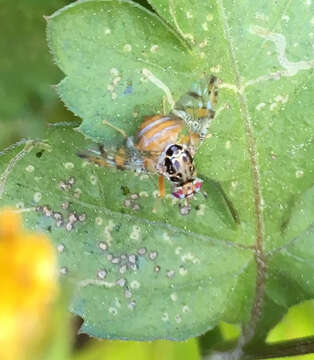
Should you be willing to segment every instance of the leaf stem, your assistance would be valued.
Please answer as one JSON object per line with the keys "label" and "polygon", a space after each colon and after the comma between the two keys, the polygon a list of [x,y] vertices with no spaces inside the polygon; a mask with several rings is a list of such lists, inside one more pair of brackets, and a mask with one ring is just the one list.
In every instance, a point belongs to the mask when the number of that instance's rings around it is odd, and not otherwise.
{"label": "leaf stem", "polygon": [[300,338],[267,344],[268,343],[250,345],[239,348],[234,341],[225,342],[218,345],[218,349],[214,349],[210,352],[205,352],[204,360],[244,360],[267,359],[302,355],[314,353],[314,336]]}
{"label": "leaf stem", "polygon": [[[253,126],[251,116],[248,107],[248,101],[245,93],[242,92],[238,94],[239,96],[239,103],[241,111],[241,116],[244,123],[245,131],[248,144],[248,151],[251,165],[252,181],[252,188],[254,196],[254,202],[256,221],[256,244],[255,242],[256,256],[255,254],[257,268],[255,300],[252,307],[250,320],[243,330],[243,333],[238,344],[238,349],[240,349],[251,340],[254,335],[258,320],[260,319],[263,310],[264,300],[266,269],[263,245],[264,235],[264,225],[262,209],[263,209],[263,199],[261,191],[260,176],[258,161],[258,154],[256,150],[255,140],[253,130]],[[240,72],[236,58],[233,42],[223,0],[216,0],[222,23],[223,31],[228,44],[230,57],[234,72],[237,88],[242,88]]]}
{"label": "leaf stem", "polygon": [[270,344],[265,344],[261,347],[255,347],[244,349],[244,357],[246,360],[257,359],[268,359],[272,358],[293,356],[314,353],[314,336],[309,337],[301,338]]}

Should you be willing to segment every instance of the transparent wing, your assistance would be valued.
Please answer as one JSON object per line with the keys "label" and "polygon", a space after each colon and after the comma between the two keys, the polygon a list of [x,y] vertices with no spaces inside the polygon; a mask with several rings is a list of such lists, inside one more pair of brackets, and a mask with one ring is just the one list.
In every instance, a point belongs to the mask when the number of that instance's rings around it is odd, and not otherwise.
{"label": "transparent wing", "polygon": [[91,145],[88,149],[78,151],[77,154],[79,157],[96,164],[102,167],[108,167],[117,168],[123,170],[127,170],[134,171],[138,173],[145,173],[149,172],[145,164],[148,159],[156,159],[161,153],[150,151],[141,151],[136,148],[132,142],[126,144],[126,146],[115,149],[113,148],[109,149],[105,149],[103,145],[99,144],[95,144]]}

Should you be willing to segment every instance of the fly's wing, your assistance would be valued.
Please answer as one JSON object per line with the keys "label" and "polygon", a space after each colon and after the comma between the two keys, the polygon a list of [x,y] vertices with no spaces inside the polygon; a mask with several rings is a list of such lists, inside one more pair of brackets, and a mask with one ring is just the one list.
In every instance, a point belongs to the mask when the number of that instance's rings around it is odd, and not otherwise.
{"label": "fly's wing", "polygon": [[181,97],[175,106],[173,113],[183,119],[188,129],[199,136],[201,142],[205,139],[208,133],[208,130],[215,113],[213,109],[213,104],[216,102],[217,90],[216,84],[218,80],[213,76],[209,77],[205,76],[205,78],[193,84],[192,89]]}
{"label": "fly's wing", "polygon": [[127,146],[116,149],[106,149],[101,145],[96,145],[86,150],[79,151],[77,154],[79,157],[95,164],[101,167],[109,167],[124,170],[134,171],[138,173],[147,173],[148,171],[146,164],[146,159],[151,159],[159,155],[153,152],[144,152],[140,151],[134,146],[128,146],[128,143]]}
{"label": "fly's wing", "polygon": [[[157,198],[161,189],[158,190],[156,179],[157,172],[147,165],[147,160],[154,162],[156,160],[152,160],[160,155],[160,153],[139,151],[135,148],[128,148],[127,146],[117,149],[104,149],[103,145],[95,145],[96,146],[89,147],[89,149],[80,151],[77,154],[80,158],[84,159],[101,167],[108,167],[131,171],[135,172],[137,176],[135,178],[131,177],[127,177],[131,183],[127,182],[121,186],[126,189],[127,194],[131,189],[134,196],[137,194],[140,197],[148,197],[152,196]],[[134,205],[137,202],[131,198],[131,200],[125,202],[127,208],[133,204],[136,211],[138,205]]]}

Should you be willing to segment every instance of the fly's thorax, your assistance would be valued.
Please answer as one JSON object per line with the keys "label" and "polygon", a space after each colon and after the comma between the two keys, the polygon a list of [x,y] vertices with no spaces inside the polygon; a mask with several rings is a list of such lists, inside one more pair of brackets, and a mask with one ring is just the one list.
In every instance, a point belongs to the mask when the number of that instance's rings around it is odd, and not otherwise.
{"label": "fly's thorax", "polygon": [[160,155],[156,165],[156,171],[160,174],[164,176],[169,180],[175,184],[181,185],[186,182],[194,178],[195,172],[194,164],[193,163],[193,159],[187,146],[179,144],[171,144],[165,148],[165,149]]}

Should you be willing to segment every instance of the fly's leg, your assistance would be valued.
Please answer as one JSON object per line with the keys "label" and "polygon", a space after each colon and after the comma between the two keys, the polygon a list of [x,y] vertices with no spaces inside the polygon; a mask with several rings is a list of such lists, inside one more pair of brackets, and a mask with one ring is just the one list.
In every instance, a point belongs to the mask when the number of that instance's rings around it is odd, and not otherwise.
{"label": "fly's leg", "polygon": [[176,116],[177,116],[183,120],[188,130],[199,138],[199,144],[206,139],[211,122],[215,115],[214,106],[217,102],[218,90],[218,80],[215,76],[211,76],[197,91],[190,91],[181,98],[177,104],[176,108],[171,112]]}
{"label": "fly's leg", "polygon": [[128,137],[126,133],[121,129],[115,126],[106,120],[103,120],[103,123],[107,125],[117,131],[126,139],[128,139]]}
{"label": "fly's leg", "polygon": [[218,86],[217,86],[219,81],[218,81],[217,77],[212,75],[210,78],[208,85],[208,89],[209,99],[211,106],[212,107],[217,104],[218,90]]}
{"label": "fly's leg", "polygon": [[156,199],[155,204],[152,211],[154,213],[156,213],[158,208],[160,204],[161,199],[164,199],[165,195],[165,186],[164,177],[163,175],[159,175],[158,180],[158,184],[159,194],[160,194],[158,198]]}
{"label": "fly's leg", "polygon": [[141,173],[146,171],[144,164],[143,159],[140,153],[136,147],[133,140],[133,137],[128,136],[123,130],[113,125],[109,122],[105,120],[103,120],[103,124],[104,123],[110,127],[117,131],[125,138],[126,142],[126,147],[128,151],[128,157],[125,158],[125,163],[120,167],[131,170],[135,170],[137,173]]}
{"label": "fly's leg", "polygon": [[206,139],[208,135],[208,131],[212,121],[215,116],[214,106],[217,104],[218,90],[218,81],[217,77],[212,75],[209,80],[207,89],[208,93],[208,100],[206,106],[207,113],[206,116],[202,117],[199,119],[200,123],[200,131],[196,133],[198,133],[200,137],[200,142],[202,142]]}
{"label": "fly's leg", "polygon": [[167,100],[165,96],[163,96],[162,107],[163,105],[163,114],[167,114],[166,105]]}
{"label": "fly's leg", "polygon": [[165,186],[164,177],[163,175],[159,175],[158,180],[158,186],[160,194],[160,198],[164,198],[165,196]]}
{"label": "fly's leg", "polygon": [[99,151],[101,155],[101,156],[105,158],[106,157],[106,153],[103,145],[99,145]]}

